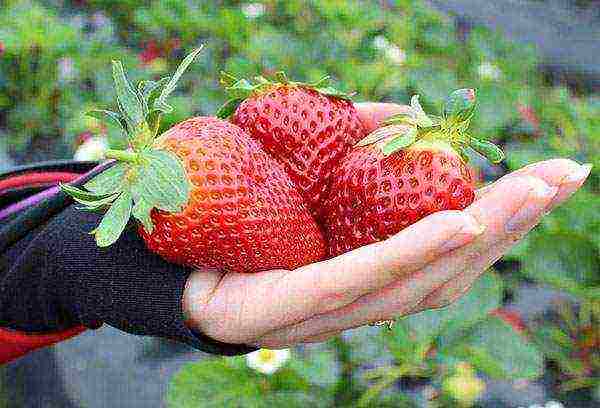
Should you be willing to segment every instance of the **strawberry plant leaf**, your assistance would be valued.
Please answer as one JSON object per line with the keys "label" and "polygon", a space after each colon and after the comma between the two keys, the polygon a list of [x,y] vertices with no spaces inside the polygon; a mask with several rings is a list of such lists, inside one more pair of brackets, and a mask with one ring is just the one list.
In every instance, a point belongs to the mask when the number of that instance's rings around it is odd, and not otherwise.
{"label": "strawberry plant leaf", "polygon": [[[241,79],[226,87],[226,89],[229,95],[234,99],[245,99],[252,94],[255,90],[259,89],[260,85],[253,85],[245,79]],[[222,77],[221,82],[227,81],[229,79],[223,79]],[[225,73],[224,73],[222,71],[222,75],[230,75]],[[229,76],[225,78],[230,78]]]}
{"label": "strawberry plant leaf", "polygon": [[117,192],[123,184],[123,182],[128,166],[126,163],[116,163],[116,164],[92,178],[91,180],[84,184],[84,187],[91,192],[98,195],[102,195],[111,194]]}
{"label": "strawberry plant leaf", "polygon": [[132,214],[143,226],[147,233],[152,233],[154,226],[150,215],[152,208],[151,204],[141,197],[137,199],[133,208]]}
{"label": "strawberry plant leaf", "polygon": [[495,164],[499,163],[504,160],[505,156],[502,150],[498,147],[489,141],[481,140],[470,136],[469,146],[478,153],[489,160],[491,162]]}
{"label": "strawberry plant leaf", "polygon": [[440,125],[430,125],[432,126],[423,127],[419,127],[418,132],[418,138],[422,138],[427,136],[431,134],[432,133],[438,133],[442,130]]}
{"label": "strawberry plant leaf", "polygon": [[460,121],[469,120],[474,111],[476,104],[475,89],[459,89],[450,94],[444,103],[443,114],[445,118],[455,118]]}
{"label": "strawberry plant leaf", "polygon": [[120,61],[113,61],[113,77],[115,85],[115,89],[117,94],[117,100],[121,109],[130,128],[131,129],[136,129],[144,120],[144,113],[142,105],[137,94],[133,89],[125,74],[123,66]]}
{"label": "strawberry plant leaf", "polygon": [[151,207],[170,212],[179,212],[187,203],[189,199],[190,188],[185,169],[178,157],[167,151],[157,150],[144,152],[142,156],[144,164],[141,168],[136,185],[137,193],[142,199],[146,200]]}
{"label": "strawberry plant leaf", "polygon": [[221,119],[225,119],[229,117],[234,113],[238,106],[242,103],[244,99],[242,98],[232,98],[234,99],[229,99],[224,105],[219,108],[216,114],[217,117]]}
{"label": "strawberry plant leaf", "polygon": [[465,150],[463,146],[459,145],[455,145],[453,146],[465,164],[468,163],[469,163],[470,159]]}
{"label": "strawberry plant leaf", "polygon": [[225,71],[220,71],[220,75],[219,80],[220,84],[226,88],[234,85],[238,80],[238,78],[231,74]]}
{"label": "strawberry plant leaf", "polygon": [[533,379],[539,377],[543,371],[543,357],[537,348],[523,336],[518,333],[508,324],[496,316],[490,316],[475,327],[471,332],[455,350],[451,351],[470,362],[476,367],[494,378],[503,378],[507,379],[522,378]]}
{"label": "strawberry plant leaf", "polygon": [[221,71],[220,78],[220,82],[225,88],[230,98],[218,111],[217,116],[222,119],[229,117],[235,110],[240,103],[249,97],[254,93],[261,90],[265,90],[278,85],[287,85],[308,88],[312,89],[324,95],[347,100],[351,100],[352,94],[343,92],[329,85],[329,76],[325,76],[315,83],[307,83],[290,81],[284,72],[280,71],[275,74],[275,81],[271,81],[263,76],[258,76],[254,77],[256,85],[245,79],[239,79],[227,72]]}
{"label": "strawberry plant leaf", "polygon": [[325,86],[329,83],[330,79],[331,79],[329,75],[328,75],[323,76],[323,77],[311,84],[312,87],[317,88]]}
{"label": "strawberry plant leaf", "polygon": [[396,125],[390,125],[383,127],[379,128],[372,132],[356,144],[356,147],[361,147],[373,144],[384,139],[400,134],[407,132],[410,128],[408,126]]}
{"label": "strawberry plant leaf", "polygon": [[577,296],[585,296],[586,288],[592,288],[600,286],[600,276],[598,272],[600,268],[600,254],[596,245],[586,237],[567,232],[548,233],[543,237],[537,236],[530,243],[527,256],[522,261],[522,272],[526,276],[539,282],[545,283],[572,293]]}
{"label": "strawberry plant leaf", "polygon": [[423,109],[419,101],[419,95],[413,95],[411,99],[410,105],[412,109],[414,116],[419,127],[428,127],[433,125],[433,122],[428,116]]}
{"label": "strawberry plant leaf", "polygon": [[135,91],[127,78],[122,63],[118,61],[113,61],[112,68],[118,104],[121,114],[108,111],[92,111],[91,116],[108,118],[121,125],[128,138],[128,143],[132,150],[107,149],[104,158],[117,160],[117,164],[88,181],[85,186],[89,191],[66,185],[61,185],[61,190],[73,197],[86,210],[96,210],[111,205],[94,233],[98,246],[108,246],[115,242],[125,227],[131,214],[141,222],[146,230],[151,231],[153,227],[150,214],[154,208],[170,212],[181,212],[189,200],[190,187],[184,166],[177,156],[167,151],[154,150],[153,143],[159,129],[161,114],[173,110],[165,101],[174,90],[179,79],[203,48],[200,47],[186,56],[172,77],[154,81],[140,81]]}
{"label": "strawberry plant leaf", "polygon": [[388,156],[399,150],[404,148],[414,143],[417,137],[417,129],[412,127],[407,129],[404,133],[395,137],[388,142],[383,146],[382,151],[385,156]]}
{"label": "strawberry plant leaf", "polygon": [[[167,77],[158,81],[146,80],[139,81],[137,89],[138,95],[143,104],[145,114],[149,113],[154,101],[160,94],[161,89],[164,84],[171,78]],[[150,97],[153,93],[155,96],[153,100],[149,101]]]}
{"label": "strawberry plant leaf", "polygon": [[341,99],[352,101],[352,94],[347,93],[337,89],[331,86],[328,86],[324,87],[315,87],[314,89],[318,92],[324,95],[331,96]]}
{"label": "strawberry plant leaf", "polygon": [[287,76],[284,71],[279,71],[275,73],[275,79],[280,82],[283,83],[288,83],[290,82]]}
{"label": "strawberry plant leaf", "polygon": [[165,77],[157,81],[147,81],[152,84],[147,84],[142,92],[142,96],[144,100],[145,100],[150,112],[152,111],[156,100],[158,99],[161,93],[164,86],[170,81],[171,77]]}
{"label": "strawberry plant leaf", "polygon": [[111,245],[117,240],[124,230],[128,222],[131,215],[132,205],[132,197],[130,191],[123,191],[113,203],[104,216],[99,225],[93,232],[96,242],[99,247],[106,247]]}
{"label": "strawberry plant leaf", "polygon": [[76,202],[83,205],[83,207],[77,207],[77,209],[85,210],[90,211],[95,211],[103,208],[109,205],[118,197],[116,193],[107,197],[100,199],[92,201],[82,200],[84,199],[73,198]]}
{"label": "strawberry plant leaf", "polygon": [[[156,101],[153,106],[162,111],[168,113],[173,109],[165,102],[169,95],[173,92],[176,87],[177,83],[183,74],[196,57],[203,49],[203,45],[198,48],[194,50],[185,57],[178,67],[176,71],[167,84],[165,85]],[[168,107],[166,111],[162,109]]]}
{"label": "strawberry plant leaf", "polygon": [[408,113],[402,113],[396,114],[386,118],[385,120],[381,122],[382,125],[405,124],[415,126],[417,126],[417,121],[412,112]]}
{"label": "strawberry plant leaf", "polygon": [[151,134],[153,138],[157,135],[160,127],[160,123],[163,112],[159,110],[154,110],[148,114],[147,117],[147,123]]}
{"label": "strawberry plant leaf", "polygon": [[99,194],[91,192],[86,191],[77,187],[68,184],[64,184],[60,183],[59,187],[62,191],[71,197],[76,200],[90,201],[94,201],[96,200],[105,198],[108,194]]}
{"label": "strawberry plant leaf", "polygon": [[118,113],[107,110],[98,109],[94,109],[87,112],[86,111],[86,115],[92,117],[101,121],[115,125],[124,132],[126,133],[127,129],[127,125],[123,117]]}

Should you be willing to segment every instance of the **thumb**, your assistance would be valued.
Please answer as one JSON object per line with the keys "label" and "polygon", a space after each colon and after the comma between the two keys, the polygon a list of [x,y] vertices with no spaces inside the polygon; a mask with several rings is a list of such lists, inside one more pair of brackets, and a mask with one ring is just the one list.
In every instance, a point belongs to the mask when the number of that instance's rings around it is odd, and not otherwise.
{"label": "thumb", "polygon": [[409,106],[390,103],[363,102],[354,104],[359,116],[367,134],[373,131],[379,126],[381,122],[390,116],[401,113],[406,113],[410,109]]}

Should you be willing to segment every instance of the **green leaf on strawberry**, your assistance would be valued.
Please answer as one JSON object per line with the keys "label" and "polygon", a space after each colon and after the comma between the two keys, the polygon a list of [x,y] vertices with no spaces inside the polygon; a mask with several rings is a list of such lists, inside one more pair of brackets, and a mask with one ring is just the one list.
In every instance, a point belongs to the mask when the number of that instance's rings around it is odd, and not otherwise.
{"label": "green leaf on strawberry", "polygon": [[156,81],[140,81],[135,89],[130,83],[121,62],[113,60],[113,74],[119,112],[104,110],[92,110],[88,115],[118,125],[128,136],[129,150],[108,150],[104,156],[108,159],[116,159],[116,163],[84,184],[85,190],[71,185],[61,185],[61,190],[70,196],[78,203],[82,205],[81,209],[92,211],[108,208],[99,225],[92,233],[99,247],[109,246],[119,238],[132,215],[140,222],[147,231],[153,231],[151,212],[155,209],[172,213],[181,211],[189,201],[190,185],[184,165],[174,153],[154,147],[154,142],[157,136],[162,114],[171,112],[173,108],[165,101],[174,90],[180,78],[202,49],[202,46],[189,54],[181,63],[173,76]]}
{"label": "green leaf on strawberry", "polygon": [[102,219],[99,225],[92,233],[95,237],[97,245],[101,247],[111,246],[119,237],[124,230],[127,224],[131,214],[132,204],[132,199],[130,191],[123,191],[112,204]]}
{"label": "green leaf on strawberry", "polygon": [[417,135],[417,129],[413,128],[408,128],[404,133],[399,136],[392,138],[389,142],[384,145],[382,150],[384,155],[388,156],[397,150],[402,149],[412,144],[416,141]]}
{"label": "green leaf on strawberry", "polygon": [[[382,148],[384,155],[388,156],[398,151],[408,148],[420,139],[432,142],[441,141],[452,147],[464,162],[468,162],[467,147],[486,158],[493,163],[500,163],[505,157],[501,149],[490,142],[473,137],[467,133],[472,118],[476,107],[476,95],[474,89],[460,89],[451,93],[445,101],[441,116],[428,115],[421,106],[418,95],[414,95],[411,99],[409,112],[393,115],[382,121],[382,126],[374,131],[358,143],[357,146],[366,146],[387,139]],[[407,126],[414,130],[408,133]]]}
{"label": "green leaf on strawberry", "polygon": [[471,117],[476,106],[476,97],[474,89],[460,89],[451,93],[447,98],[444,104],[443,113],[444,117],[449,118],[455,117],[464,120]]}
{"label": "green leaf on strawberry", "polygon": [[123,117],[119,114],[111,111],[98,109],[93,110],[89,111],[85,115],[92,117],[101,121],[107,122],[117,126],[122,132],[127,133],[127,125]]}
{"label": "green leaf on strawberry", "polygon": [[96,176],[83,185],[86,189],[98,195],[109,194],[117,192],[125,181],[124,179],[127,171],[127,165],[124,163],[116,163],[116,164]]}

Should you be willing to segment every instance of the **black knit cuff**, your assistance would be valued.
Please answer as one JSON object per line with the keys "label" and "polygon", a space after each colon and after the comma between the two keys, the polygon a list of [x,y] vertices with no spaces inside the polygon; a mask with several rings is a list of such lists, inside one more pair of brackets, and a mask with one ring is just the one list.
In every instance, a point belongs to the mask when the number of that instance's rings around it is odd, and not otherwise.
{"label": "black knit cuff", "polygon": [[52,218],[46,225],[31,232],[28,238],[17,243],[2,255],[2,265],[10,269],[2,277],[0,288],[0,324],[18,330],[33,332],[52,332],[81,324],[94,329],[105,323],[129,333],[162,337],[185,343],[199,350],[215,354],[238,355],[255,350],[243,345],[233,345],[220,343],[192,330],[186,325],[182,305],[183,292],[191,270],[166,262],[148,250],[132,224],[115,244],[107,248],[98,248],[89,232],[99,223],[100,215],[77,210],[71,206]]}

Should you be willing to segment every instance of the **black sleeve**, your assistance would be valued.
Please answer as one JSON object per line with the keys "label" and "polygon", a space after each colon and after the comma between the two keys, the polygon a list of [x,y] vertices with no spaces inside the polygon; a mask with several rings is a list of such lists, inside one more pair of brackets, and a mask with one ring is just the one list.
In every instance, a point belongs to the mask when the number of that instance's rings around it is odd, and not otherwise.
{"label": "black sleeve", "polygon": [[241,345],[223,344],[191,330],[184,322],[185,318],[182,308],[182,296],[190,270],[167,262],[147,250],[132,223],[117,243],[108,248],[98,248],[89,232],[98,224],[100,215],[76,210],[64,194],[60,193],[2,223],[0,230],[0,326],[22,331],[40,333],[56,331],[79,325],[96,328],[105,323],[133,334],[165,337],[188,344],[200,350],[216,354],[233,355],[248,353],[254,349]]}

